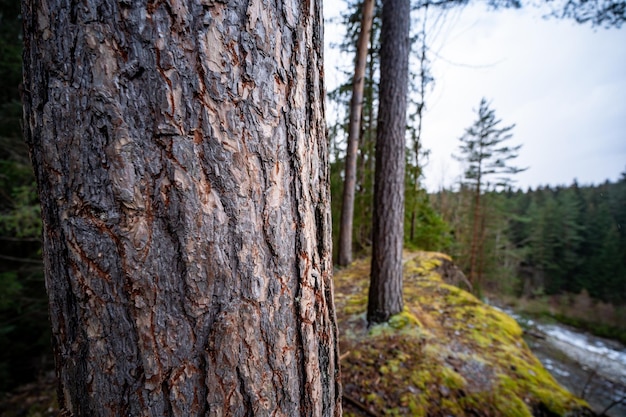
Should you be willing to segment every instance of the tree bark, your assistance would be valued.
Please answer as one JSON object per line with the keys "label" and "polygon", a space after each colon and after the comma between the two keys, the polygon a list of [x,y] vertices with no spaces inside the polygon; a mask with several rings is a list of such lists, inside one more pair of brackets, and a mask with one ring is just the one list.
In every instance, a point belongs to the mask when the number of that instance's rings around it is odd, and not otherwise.
{"label": "tree bark", "polygon": [[333,300],[327,147],[324,127],[321,2],[289,1],[269,4],[259,1],[84,1],[80,2],[27,0],[22,3],[25,29],[24,70],[25,131],[35,168],[42,207],[45,268],[60,397],[59,402],[67,416],[332,416],[341,414],[336,328]]}
{"label": "tree bark", "polygon": [[338,260],[339,265],[346,266],[352,262],[352,246],[354,206],[356,182],[357,160],[359,137],[361,133],[361,123],[364,94],[364,84],[369,42],[373,19],[374,0],[363,0],[361,26],[357,43],[357,47],[350,112],[344,186],[340,224]]}
{"label": "tree bark", "polygon": [[408,65],[410,46],[410,0],[384,0],[382,11],[381,47],[380,55],[381,71],[376,148],[376,159],[373,226],[373,248],[368,307],[368,319],[369,323],[384,322],[392,315],[401,311],[403,307],[402,294],[402,265],[404,202],[405,141],[408,83]]}
{"label": "tree bark", "polygon": [[479,223],[481,216],[481,183],[482,179],[480,173],[482,161],[481,161],[478,168],[479,172],[476,184],[476,188],[474,191],[474,195],[472,219],[472,232],[470,250],[470,264],[469,279],[472,285],[480,291],[480,286],[477,280],[477,265],[480,227]]}

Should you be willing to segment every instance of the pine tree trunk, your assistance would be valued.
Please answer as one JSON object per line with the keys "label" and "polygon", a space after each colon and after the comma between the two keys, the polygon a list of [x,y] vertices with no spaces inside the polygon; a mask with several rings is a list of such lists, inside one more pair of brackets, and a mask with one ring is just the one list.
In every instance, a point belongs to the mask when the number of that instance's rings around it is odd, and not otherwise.
{"label": "pine tree trunk", "polygon": [[32,153],[42,207],[45,268],[61,405],[67,416],[330,416],[341,414],[337,347],[333,299],[327,150],[324,121],[322,71],[321,2],[201,1],[196,2],[88,1],[77,2],[28,0],[23,3],[25,30],[24,74],[25,134]]}
{"label": "pine tree trunk", "polygon": [[[371,245],[372,214],[373,212],[373,178],[375,166],[374,150],[375,146],[375,131],[374,92],[373,79],[376,72],[375,63],[376,59],[370,54],[366,68],[366,75],[365,79],[369,80],[370,86],[364,93],[364,100],[362,108],[362,117],[358,156],[357,175],[359,179],[355,192],[355,201],[361,201],[357,214],[353,215],[353,219],[358,218],[358,235],[357,244],[360,249]],[[376,41],[374,38],[373,27],[370,36],[370,49],[376,48]]]}
{"label": "pine tree trunk", "polygon": [[474,208],[472,216],[472,230],[470,250],[470,265],[469,280],[472,285],[480,291],[478,282],[477,281],[477,263],[480,227],[479,223],[481,215],[480,195],[481,191],[480,183],[481,179],[479,175],[477,182],[476,189],[474,193]]}
{"label": "pine tree trunk", "polygon": [[339,265],[346,266],[352,262],[352,244],[354,209],[358,146],[361,127],[365,73],[368,53],[368,47],[373,20],[374,0],[363,0],[361,26],[357,44],[357,49],[350,112],[345,174],[340,225],[338,261]]}
{"label": "pine tree trunk", "polygon": [[487,212],[486,214],[487,207],[481,199],[481,211],[479,220],[480,222],[480,228],[478,236],[478,240],[476,256],[476,262],[478,263],[475,280],[477,282],[474,286],[478,291],[478,295],[482,294],[484,284],[483,279],[487,259],[486,258],[487,254],[485,250],[486,234],[486,222]]}
{"label": "pine tree trunk", "polygon": [[384,322],[392,315],[401,311],[403,307],[402,294],[402,265],[404,202],[405,142],[408,83],[408,60],[410,48],[410,0],[405,0],[383,0],[381,39],[381,73],[377,133],[373,233],[373,246],[371,276],[368,304],[368,319],[369,323]]}

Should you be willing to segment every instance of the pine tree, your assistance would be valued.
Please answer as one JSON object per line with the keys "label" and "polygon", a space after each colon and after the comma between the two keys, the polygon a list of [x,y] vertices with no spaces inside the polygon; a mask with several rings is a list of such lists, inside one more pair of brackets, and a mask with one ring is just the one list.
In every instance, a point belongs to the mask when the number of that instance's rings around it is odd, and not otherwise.
{"label": "pine tree", "polygon": [[210,4],[163,1],[152,4],[111,0],[85,1],[79,6],[68,1],[24,1],[24,91],[25,137],[32,153],[42,210],[44,259],[62,414],[76,416],[186,416],[302,415],[328,417],[341,414],[336,325],[333,303],[327,145],[324,116],[321,1],[283,4],[234,0]]}
{"label": "pine tree", "polygon": [[[477,113],[478,118],[459,139],[461,143],[460,148],[461,155],[454,158],[466,163],[464,174],[464,184],[468,186],[472,194],[471,221],[472,227],[470,248],[469,275],[470,283],[480,286],[480,267],[482,253],[478,250],[482,244],[483,226],[483,210],[481,198],[485,187],[505,187],[512,183],[511,176],[524,170],[510,165],[510,161],[516,158],[521,145],[511,147],[503,144],[513,137],[511,132],[515,125],[500,127],[501,121],[496,118],[495,111],[489,108],[489,104],[484,97],[480,103]],[[487,182],[494,177],[496,182]]]}
{"label": "pine tree", "polygon": [[410,2],[406,0],[388,0],[383,2],[381,44],[381,76],[377,132],[372,261],[367,316],[370,323],[384,322],[392,315],[400,312],[403,308],[402,291],[402,262],[404,206],[405,154],[405,143],[410,41]]}
{"label": "pine tree", "polygon": [[[371,239],[373,203],[374,170],[375,160],[374,155],[377,118],[378,82],[381,15],[380,14],[380,4],[375,4],[366,59],[366,65],[363,80],[363,91],[359,124],[358,149],[356,157],[356,179],[354,193],[354,205],[351,234],[352,241],[350,245],[340,243],[346,236],[340,237],[341,220],[349,218],[344,207],[346,168],[349,152],[350,112],[354,88],[353,77],[330,92],[328,96],[332,103],[338,107],[340,116],[329,127],[329,136],[331,143],[331,164],[333,231],[335,258],[339,261],[340,246],[352,248],[353,256],[361,254],[371,249]],[[361,27],[363,2],[353,2],[348,5],[348,11],[342,15],[342,21],[346,29],[346,34],[343,41],[338,46],[341,51],[348,54],[355,54]]]}
{"label": "pine tree", "polygon": [[358,38],[355,65],[355,71],[353,79],[352,99],[351,97],[345,171],[340,228],[338,263],[342,266],[348,265],[352,260],[352,247],[353,225],[355,194],[357,170],[357,158],[359,139],[361,132],[362,109],[363,105],[369,41],[372,28],[375,0],[364,0],[361,13],[361,26]]}

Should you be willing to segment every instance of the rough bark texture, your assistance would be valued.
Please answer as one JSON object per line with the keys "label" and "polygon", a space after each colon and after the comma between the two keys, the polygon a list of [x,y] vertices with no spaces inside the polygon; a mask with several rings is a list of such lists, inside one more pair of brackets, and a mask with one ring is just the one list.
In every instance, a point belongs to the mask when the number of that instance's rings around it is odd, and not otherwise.
{"label": "rough bark texture", "polygon": [[377,134],[373,229],[373,246],[371,276],[368,304],[368,319],[369,323],[384,322],[392,315],[401,311],[403,307],[402,294],[402,259],[404,207],[405,139],[408,83],[408,60],[410,48],[410,0],[384,0],[382,12],[381,44],[380,57],[381,72]]}
{"label": "rough bark texture", "polygon": [[331,416],[340,414],[339,373],[333,300],[327,151],[323,116],[321,2],[197,1],[26,1],[22,4],[25,27],[24,83],[25,130],[37,176],[43,215],[44,259],[62,407],[69,416]]}
{"label": "rough bark texture", "polygon": [[354,209],[358,149],[363,105],[365,72],[367,63],[368,49],[373,20],[374,0],[363,0],[361,26],[358,39],[350,111],[344,185],[340,226],[338,260],[339,265],[346,266],[352,262],[352,244]]}

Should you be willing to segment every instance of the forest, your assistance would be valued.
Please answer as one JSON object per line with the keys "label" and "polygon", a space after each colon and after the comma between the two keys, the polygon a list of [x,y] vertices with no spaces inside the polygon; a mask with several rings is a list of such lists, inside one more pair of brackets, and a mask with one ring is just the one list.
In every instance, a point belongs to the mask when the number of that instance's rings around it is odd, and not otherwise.
{"label": "forest", "polygon": [[22,109],[19,89],[22,65],[21,22],[18,18],[20,3],[13,1],[2,1],[0,13],[0,77],[2,84],[0,95],[0,316],[0,356],[0,384],[3,391],[32,380],[43,370],[50,367],[50,334],[48,316],[47,298],[45,290],[41,257],[41,223],[39,203],[37,197],[35,181],[27,149],[22,136]]}
{"label": "forest", "polygon": [[[561,309],[560,318],[600,332],[605,325],[614,329],[604,329],[606,335],[624,340],[623,321],[626,289],[624,233],[623,229],[626,185],[626,173],[619,181],[590,186],[579,186],[575,181],[571,186],[541,187],[536,189],[492,191],[485,194],[484,217],[480,240],[481,252],[479,256],[480,272],[477,279],[485,293],[505,295],[519,299],[545,301],[545,311],[549,310],[549,303],[560,305]],[[471,234],[467,227],[469,196],[465,189],[457,191],[443,191],[430,196],[433,207],[445,218],[454,238],[447,249],[466,271],[469,267],[469,240]]]}
{"label": "forest", "polygon": [[[463,179],[455,187],[428,193],[423,185],[423,165],[429,152],[422,147],[422,113],[426,104],[426,90],[433,80],[429,70],[425,26],[411,34],[411,47],[418,65],[411,66],[405,147],[403,230],[404,248],[447,253],[464,272],[475,295],[513,305],[530,313],[549,316],[626,342],[626,328],[622,319],[626,316],[626,167],[619,181],[580,185],[573,179],[571,185],[547,185],[533,189],[518,189],[511,180],[523,169],[513,165],[521,144],[508,145],[510,126],[502,127],[488,101],[481,101],[475,124],[467,129],[457,157],[469,163]],[[0,223],[0,393],[35,379],[53,367],[47,297],[43,274],[41,210],[28,148],[24,142],[21,99],[22,67],[22,39],[19,1],[0,0]],[[338,268],[372,255],[376,156],[380,69],[380,37],[382,18],[378,4],[372,20],[371,38],[366,44],[363,72],[362,110],[356,131],[358,147],[354,154],[352,223],[348,227],[350,253],[342,259],[340,231],[342,227],[350,129],[350,101],[352,97],[352,79],[328,94],[329,100],[342,110],[338,119],[329,123],[330,183],[332,220],[333,260]],[[355,54],[362,21],[362,2],[352,2],[343,20],[346,30],[345,42],[338,47]],[[475,133],[487,125],[497,132],[488,138]],[[476,153],[477,146],[492,146],[496,153]],[[491,175],[499,179],[490,183],[485,179]]]}
{"label": "forest", "polygon": [[[514,125],[503,127],[485,98],[477,110],[477,121],[466,130],[453,157],[464,163],[467,168],[456,186],[429,193],[423,188],[423,164],[427,163],[429,150],[423,148],[421,112],[427,104],[425,97],[433,80],[430,70],[425,25],[414,30],[413,52],[418,58],[412,67],[410,103],[407,129],[404,236],[404,246],[449,253],[468,276],[478,294],[536,300],[532,308],[546,313],[551,310],[562,319],[603,332],[600,328],[609,327],[608,334],[624,339],[623,317],[626,300],[626,231],[623,226],[626,207],[626,169],[617,181],[591,185],[579,185],[573,178],[571,185],[547,185],[525,190],[515,186],[515,174],[528,168],[515,168],[515,160],[522,144],[508,145]],[[371,247],[371,226],[376,127],[378,60],[380,17],[374,16],[364,81],[364,95],[359,137],[359,151],[357,163],[355,205],[360,209],[354,212],[353,246],[356,253],[367,254]],[[349,82],[328,93],[331,99],[346,111],[344,118],[330,126],[331,149],[333,153],[332,174],[333,227],[336,257],[341,245],[339,234],[342,213],[346,143],[349,131],[349,102],[351,91]],[[343,20],[347,28],[345,42],[338,46],[347,52],[354,53],[360,20],[360,10],[355,3]],[[476,133],[489,127],[497,132],[483,139]],[[576,298],[585,300],[589,306],[581,310]],[[561,305],[563,314],[550,307],[549,303]]]}
{"label": "forest", "polygon": [[[486,251],[481,259],[482,269],[481,280],[490,291],[509,292],[517,296],[529,297],[541,295],[576,294],[586,291],[594,299],[617,305],[624,305],[626,292],[624,274],[624,233],[620,226],[624,220],[626,200],[626,173],[617,183],[608,182],[594,186],[580,186],[576,183],[566,187],[542,187],[535,190],[491,192],[485,195],[488,213],[483,238]],[[448,219],[456,235],[464,235],[459,229],[462,225],[464,195],[462,190],[458,192],[442,192],[432,196],[433,205]],[[467,256],[463,251],[463,243],[456,241],[456,260],[463,265]]]}

